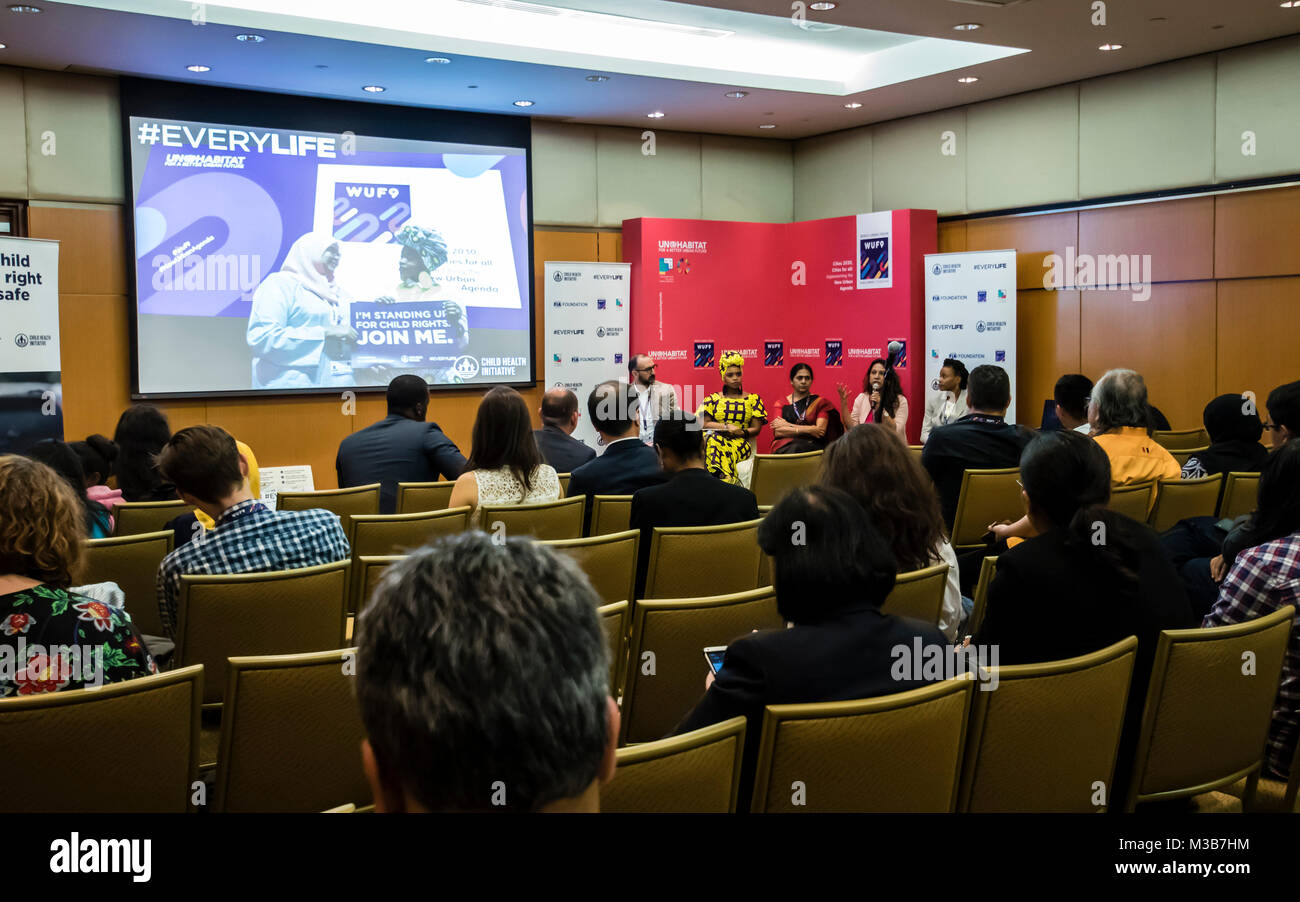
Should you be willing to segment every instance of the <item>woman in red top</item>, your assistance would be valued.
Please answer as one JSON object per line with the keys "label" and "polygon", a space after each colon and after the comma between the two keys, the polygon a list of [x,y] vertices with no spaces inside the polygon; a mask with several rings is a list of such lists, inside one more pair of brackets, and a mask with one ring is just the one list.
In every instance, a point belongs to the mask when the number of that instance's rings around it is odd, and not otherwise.
{"label": "woman in red top", "polygon": [[810,364],[795,363],[790,372],[791,393],[771,406],[780,413],[771,423],[774,439],[770,453],[779,454],[799,453],[820,450],[843,433],[842,420],[834,404],[825,398],[812,393],[813,372]]}

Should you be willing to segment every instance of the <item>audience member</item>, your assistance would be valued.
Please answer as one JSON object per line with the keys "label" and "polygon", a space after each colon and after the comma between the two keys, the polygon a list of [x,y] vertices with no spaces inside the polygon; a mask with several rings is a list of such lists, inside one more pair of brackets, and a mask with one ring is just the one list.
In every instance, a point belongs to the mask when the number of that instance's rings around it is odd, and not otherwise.
{"label": "audience member", "polygon": [[500,545],[481,532],[470,532],[443,539],[406,557],[388,570],[358,620],[356,693],[366,737],[361,757],[378,812],[431,811],[598,811],[600,785],[613,777],[620,714],[608,688],[608,650],[596,610],[601,601],[580,569],[568,558],[528,539],[510,538]]}
{"label": "audience member", "polygon": [[646,354],[633,354],[628,365],[634,391],[637,398],[637,414],[640,440],[647,445],[652,445],[655,425],[660,420],[680,409],[675,386],[657,382],[657,365],[652,357]]}
{"label": "audience member", "polygon": [[1276,387],[1269,395],[1266,402],[1270,421],[1262,427],[1270,432],[1270,441],[1273,448],[1279,448],[1292,438],[1300,434],[1300,380]]}
{"label": "audience member", "polygon": [[945,528],[951,531],[959,498],[963,475],[966,469],[997,469],[1017,466],[1023,449],[1031,436],[1027,430],[1004,422],[1010,402],[1010,381],[1005,369],[992,365],[980,365],[970,372],[968,390],[969,413],[952,424],[933,429],[922,453],[922,464],[929,473],[939,494]]}
{"label": "audience member", "polygon": [[448,480],[456,480],[464,470],[466,462],[460,451],[435,423],[425,421],[430,397],[428,384],[418,376],[408,374],[398,376],[389,383],[386,394],[387,414],[385,418],[345,438],[340,444],[336,459],[338,485],[343,488],[380,483],[380,513],[395,514],[397,505],[397,486],[399,482],[433,482],[441,476]]}
{"label": "audience member", "polygon": [[896,371],[888,366],[886,358],[878,358],[873,361],[864,377],[862,391],[855,399],[850,410],[844,411],[849,391],[848,387],[842,383],[837,386],[841,402],[842,413],[851,428],[864,423],[871,422],[884,425],[893,430],[906,441],[906,425],[908,414],[907,400],[902,393],[901,384]]}
{"label": "audience member", "polygon": [[774,439],[770,447],[770,454],[804,453],[825,449],[829,443],[840,437],[844,431],[839,411],[829,399],[812,393],[813,371],[809,364],[801,362],[793,365],[790,371],[791,394],[773,404],[779,415],[771,421]]}
{"label": "audience member", "polygon": [[748,483],[748,478],[740,470],[741,464],[751,461],[753,453],[752,439],[757,436],[767,421],[768,415],[760,396],[755,393],[746,394],[743,387],[744,358],[739,352],[724,350],[719,361],[719,369],[723,382],[721,391],[708,395],[696,412],[706,431],[705,461],[709,472],[729,483]]}
{"label": "audience member", "polygon": [[175,488],[164,480],[157,469],[156,460],[158,454],[172,435],[166,416],[155,406],[137,403],[124,411],[118,421],[113,440],[119,451],[112,470],[124,500],[128,502],[159,501],[177,500]]}
{"label": "audience member", "polygon": [[110,511],[124,500],[120,489],[111,488],[106,484],[112,473],[113,462],[119,453],[115,443],[101,434],[92,434],[85,440],[70,443],[70,447],[80,458],[87,488],[86,493],[88,498],[101,504]]}
{"label": "audience member", "polygon": [[12,666],[0,666],[0,698],[98,686],[156,672],[156,668],[128,614],[123,609],[68,592],[78,578],[84,555],[84,510],[79,497],[61,476],[39,461],[13,455],[0,456],[0,661],[7,659]]}
{"label": "audience member", "polygon": [[[708,674],[706,695],[677,728],[677,734],[698,729],[742,714],[748,719],[741,782],[741,799],[749,798],[765,707],[774,704],[824,702],[875,697],[913,689],[930,681],[896,676],[894,648],[911,648],[915,639],[927,646],[948,646],[944,636],[932,626],[882,613],[880,606],[894,586],[897,566],[887,540],[851,495],[824,485],[793,488],[764,519],[759,531],[759,546],[773,558],[773,575],[779,613],[792,627],[784,630],[765,630],[739,638],[728,647],[716,679]],[[797,530],[804,542],[791,541]]]}
{"label": "audience member", "polygon": [[596,455],[595,451],[585,443],[572,437],[580,416],[577,396],[570,390],[561,386],[549,390],[545,393],[539,413],[544,427],[533,434],[544,460],[559,473],[570,473],[578,467],[592,460]]}
{"label": "audience member", "polygon": [[479,526],[484,505],[538,504],[558,500],[562,493],[556,471],[544,462],[532,434],[531,421],[526,402],[518,392],[506,386],[496,386],[488,391],[480,403],[473,428],[470,456],[451,493],[449,507],[472,506],[471,526]]}
{"label": "audience member", "polygon": [[587,403],[588,415],[606,448],[603,454],[572,471],[568,489],[568,496],[587,495],[586,516],[589,525],[593,505],[592,496],[598,494],[630,495],[647,486],[660,484],[667,480],[655,451],[640,441],[640,427],[637,419],[638,401],[630,386],[611,379],[596,386],[590,394]]}
{"label": "audience member", "polygon": [[89,498],[81,459],[68,444],[53,438],[36,442],[27,452],[27,456],[45,464],[57,473],[74,492],[82,510],[86,537],[94,539],[105,538],[111,535],[114,521],[107,507]]}
{"label": "audience member", "polygon": [[986,614],[974,642],[980,646],[998,646],[1001,665],[1037,663],[1074,657],[1098,651],[1132,634],[1139,639],[1119,756],[1107,800],[1113,809],[1122,804],[1160,630],[1191,627],[1195,621],[1179,577],[1161,549],[1157,534],[1145,525],[1106,509],[1112,484],[1108,456],[1095,442],[1072,431],[1053,431],[1040,434],[1026,447],[1020,463],[1020,479],[1030,519],[1037,534],[1001,555],[988,593]]}
{"label": "audience member", "polygon": [[1242,394],[1223,394],[1208,403],[1203,412],[1203,423],[1210,440],[1210,447],[1191,456],[1182,467],[1182,478],[1189,479],[1233,472],[1258,472],[1268,456],[1267,450],[1260,444],[1263,428],[1253,405]]}
{"label": "audience member", "polygon": [[754,520],[760,517],[755,497],[747,488],[719,480],[706,470],[703,457],[704,437],[697,419],[689,413],[679,412],[659,421],[655,433],[655,448],[663,469],[671,478],[665,483],[640,489],[632,496],[630,526],[641,531],[636,596],[642,597],[653,529],[659,527],[710,526]]}
{"label": "audience member", "polygon": [[1111,477],[1115,485],[1177,478],[1181,475],[1181,466],[1167,450],[1152,439],[1148,430],[1149,420],[1146,385],[1141,375],[1133,370],[1113,369],[1104,374],[1093,389],[1089,406],[1089,420],[1092,438],[1102,447],[1110,461]]}
{"label": "audience member", "polygon": [[157,579],[161,621],[171,636],[175,633],[181,576],[187,574],[228,574],[290,570],[348,559],[351,550],[337,515],[325,510],[271,511],[252,495],[247,478],[248,465],[232,436],[217,426],[203,425],[184,428],[171,437],[158,456],[158,468],[163,477],[175,486],[182,499],[208,515],[216,526],[179,546],[164,558]]}
{"label": "audience member", "polygon": [[1072,430],[1087,435],[1091,428],[1088,419],[1088,408],[1093,386],[1092,381],[1082,374],[1068,374],[1060,377],[1054,387],[1055,414],[1063,429]]}
{"label": "audience member", "polygon": [[865,424],[854,428],[826,449],[819,482],[848,492],[861,506],[894,553],[900,573],[919,570],[941,562],[950,565],[938,627],[950,640],[954,640],[964,614],[957,557],[945,533],[938,499],[925,472],[910,450],[891,431],[875,424]]}
{"label": "audience member", "polygon": [[954,358],[946,358],[943,362],[937,382],[937,389],[926,402],[920,438],[923,445],[935,427],[951,424],[969,412],[966,394],[968,385],[969,374],[964,362]]}

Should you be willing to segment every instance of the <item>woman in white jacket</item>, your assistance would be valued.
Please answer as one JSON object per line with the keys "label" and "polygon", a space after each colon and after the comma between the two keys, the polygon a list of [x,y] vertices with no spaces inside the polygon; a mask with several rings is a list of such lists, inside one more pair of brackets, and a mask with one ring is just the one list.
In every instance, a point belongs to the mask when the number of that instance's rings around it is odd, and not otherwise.
{"label": "woman in white jacket", "polygon": [[931,431],[935,428],[952,423],[969,412],[966,397],[968,374],[966,366],[959,360],[947,358],[943,362],[937,382],[937,391],[933,393],[927,401],[920,438],[922,445],[926,442]]}

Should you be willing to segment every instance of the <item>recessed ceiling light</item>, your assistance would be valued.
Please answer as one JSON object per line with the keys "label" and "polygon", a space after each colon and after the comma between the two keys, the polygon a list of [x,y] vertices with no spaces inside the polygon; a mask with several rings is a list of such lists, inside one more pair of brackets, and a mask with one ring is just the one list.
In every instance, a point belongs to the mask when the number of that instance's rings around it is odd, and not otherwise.
{"label": "recessed ceiling light", "polygon": [[188,71],[199,73],[207,72],[210,71],[211,67],[199,64],[194,64],[186,67]]}
{"label": "recessed ceiling light", "polygon": [[1116,51],[1122,49],[1124,45],[1116,43],[1109,43],[1100,45],[1098,49],[1105,52]]}
{"label": "recessed ceiling light", "polygon": [[1293,8],[1300,7],[1300,0],[1285,0],[1279,4],[1283,8]]}
{"label": "recessed ceiling light", "polygon": [[23,4],[11,5],[7,8],[12,12],[19,13],[27,13],[34,14],[42,12],[41,8],[35,6]]}
{"label": "recessed ceiling light", "polygon": [[647,114],[648,118],[657,119],[663,118],[665,115],[665,113],[661,111],[655,111]]}
{"label": "recessed ceiling light", "polygon": [[0,43],[0,50],[6,49],[7,45],[3,43]]}
{"label": "recessed ceiling light", "polygon": [[425,62],[429,64],[448,64],[452,61],[449,58],[436,56],[426,57]]}
{"label": "recessed ceiling light", "polygon": [[767,123],[765,124],[760,124],[758,127],[761,129],[772,129],[777,127],[776,124]]}
{"label": "recessed ceiling light", "polygon": [[530,107],[534,105],[534,101],[530,100],[517,100],[512,103],[518,107]]}
{"label": "recessed ceiling light", "polygon": [[970,31],[977,30],[983,26],[979,23],[964,23],[953,26],[954,30],[961,31]]}
{"label": "recessed ceiling light", "polygon": [[369,93],[382,93],[387,89],[383,86],[377,85],[364,85],[362,90]]}
{"label": "recessed ceiling light", "polygon": [[861,108],[863,104],[859,102],[851,102],[844,104],[844,108],[849,109],[857,109]]}
{"label": "recessed ceiling light", "polygon": [[263,35],[252,33],[243,33],[235,36],[235,39],[241,42],[259,44],[265,41],[265,37]]}
{"label": "recessed ceiling light", "polygon": [[604,82],[609,80],[609,76],[603,75],[588,75],[585,80],[589,82],[597,83]]}
{"label": "recessed ceiling light", "polygon": [[973,76],[964,76],[957,79],[958,82],[962,84],[971,84],[977,82],[980,78]]}
{"label": "recessed ceiling light", "polygon": [[833,10],[838,4],[834,2],[829,2],[829,0],[819,0],[819,2],[811,3],[809,8],[818,11],[826,11]]}
{"label": "recessed ceiling light", "polygon": [[741,99],[748,96],[748,92],[739,90],[726,93],[725,96],[732,99]]}

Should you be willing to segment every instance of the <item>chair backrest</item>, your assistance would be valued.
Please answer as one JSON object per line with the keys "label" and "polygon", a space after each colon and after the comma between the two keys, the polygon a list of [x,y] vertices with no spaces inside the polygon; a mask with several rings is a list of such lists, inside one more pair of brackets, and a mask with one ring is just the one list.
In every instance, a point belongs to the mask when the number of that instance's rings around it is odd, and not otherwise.
{"label": "chair backrest", "polygon": [[601,811],[611,813],[734,813],[736,808],[747,718],[736,717],[678,736],[616,750],[617,768],[614,778],[601,789]]}
{"label": "chair backrest", "polygon": [[949,567],[947,563],[942,562],[923,569],[899,574],[894,587],[881,605],[883,613],[919,620],[937,626],[940,618],[947,582]]}
{"label": "chair backrest", "polygon": [[769,588],[711,597],[639,601],[633,607],[628,660],[622,693],[621,744],[655,740],[667,734],[702,696],[708,665],[702,653],[704,647],[725,646],[757,629],[785,627],[776,607],[775,591]]}
{"label": "chair backrest", "polygon": [[159,614],[156,576],[163,558],[173,550],[174,534],[171,530],[91,540],[86,541],[86,568],[82,582],[86,584],[110,581],[116,583],[124,593],[126,609],[141,634],[162,637],[167,635]]}
{"label": "chair backrest", "polygon": [[757,530],[761,519],[722,526],[653,528],[644,594],[646,598],[694,597],[703,594],[721,595],[757,588],[761,552],[757,540]]}
{"label": "chair backrest", "polygon": [[58,812],[92,813],[183,812],[190,810],[193,781],[197,780],[203,667],[193,666],[98,687],[0,699],[0,759],[10,774],[0,795],[0,811],[17,813]]}
{"label": "chair backrest", "polygon": [[562,495],[567,497],[571,475],[571,473],[558,473],[557,478],[560,484]]}
{"label": "chair backrest", "polygon": [[1177,461],[1180,467],[1184,466],[1191,457],[1207,450],[1210,446],[1185,449],[1167,449],[1172,457]]}
{"label": "chair backrest", "polygon": [[823,450],[789,454],[755,454],[750,487],[759,504],[776,504],[790,489],[816,483],[822,462]]}
{"label": "chair backrest", "polygon": [[950,812],[955,810],[968,713],[975,681],[968,673],[955,678],[912,690],[869,699],[812,704],[770,705],[765,709],[751,809],[755,813],[784,812]]}
{"label": "chair backrest", "polygon": [[349,600],[354,603],[363,587],[355,584],[365,576],[355,562],[362,556],[386,556],[403,554],[442,537],[463,532],[468,528],[471,509],[468,505],[456,508],[394,515],[354,515],[351,519],[349,538],[353,563]]}
{"label": "chair backrest", "polygon": [[1227,474],[1223,495],[1217,515],[1220,518],[1235,518],[1252,512],[1257,508],[1260,472],[1231,472]]}
{"label": "chair backrest", "polygon": [[630,604],[627,600],[601,606],[597,609],[610,653],[610,695],[617,699],[620,695],[624,669],[628,652],[628,640]]}
{"label": "chair backrest", "polygon": [[1150,515],[1150,524],[1158,533],[1168,530],[1180,520],[1191,517],[1215,515],[1223,482],[1222,473],[1195,479],[1161,479],[1158,484],[1156,501]]}
{"label": "chair backrest", "polygon": [[219,812],[315,812],[347,802],[367,806],[372,796],[361,766],[360,746],[364,733],[353,691],[356,660],[354,648],[307,654],[260,657],[232,657],[228,663],[229,678],[226,689],[213,808]]}
{"label": "chair backrest", "polygon": [[1205,448],[1209,446],[1210,440],[1208,433],[1203,427],[1189,430],[1155,430],[1152,436],[1155,441],[1169,451]]}
{"label": "chair backrest", "polygon": [[1209,791],[1245,777],[1256,779],[1261,766],[1280,674],[1295,616],[1295,607],[1289,605],[1268,615],[1231,626],[1163,631],[1156,649],[1126,807],[1130,812],[1138,802],[1154,799],[1171,799]]}
{"label": "chair backrest", "polygon": [[206,669],[204,703],[220,703],[227,683],[227,658],[238,656],[299,653],[338,649],[343,643],[350,560],[278,572],[181,576],[175,659],[179,665],[202,663]]}
{"label": "chair backrest", "polygon": [[1102,812],[1111,805],[1110,791],[1138,641],[1132,636],[1086,656],[1037,664],[986,668],[997,681],[980,684],[997,688],[973,693],[958,810],[984,812]]}
{"label": "chair backrest", "polygon": [[636,529],[622,532],[576,539],[546,540],[541,543],[573,558],[585,573],[605,604],[632,599],[634,590],[640,534]]}
{"label": "chair backrest", "polygon": [[447,481],[432,482],[398,483],[397,490],[397,513],[404,514],[445,509],[449,507],[451,494],[455,483]]}
{"label": "chair backrest", "polygon": [[594,495],[592,499],[593,505],[589,531],[589,535],[596,536],[625,531],[630,529],[631,495]]}
{"label": "chair backrest", "polygon": [[359,616],[371,597],[383,573],[391,564],[404,559],[405,555],[379,555],[377,556],[361,556],[353,559],[352,564],[353,575],[350,581],[352,594],[350,598],[349,610]]}
{"label": "chair backrest", "polygon": [[379,513],[381,483],[342,489],[307,492],[282,492],[277,495],[277,509],[296,511],[318,509],[327,510],[339,516],[345,533],[350,533],[350,519],[353,515],[364,514],[374,515]]}
{"label": "chair backrest", "polygon": [[573,498],[565,498],[555,501],[536,504],[506,505],[482,505],[480,525],[484,531],[492,532],[504,529],[506,536],[531,536],[537,539],[571,539],[581,537],[585,510],[585,495],[580,495]]}
{"label": "chair backrest", "polygon": [[1016,521],[1025,513],[1017,467],[1001,469],[968,469],[964,471],[957,509],[954,520],[951,540],[954,547],[971,547],[980,545],[990,523],[1002,520]]}
{"label": "chair backrest", "polygon": [[113,536],[118,537],[163,531],[167,523],[179,516],[194,511],[194,507],[180,500],[172,501],[128,502],[119,503],[112,510],[114,521]]}
{"label": "chair backrest", "polygon": [[994,556],[985,556],[982,561],[979,576],[974,592],[972,609],[965,632],[969,635],[977,634],[986,611],[988,592],[996,572],[998,558]]}
{"label": "chair backrest", "polygon": [[1108,509],[1140,522],[1147,522],[1156,488],[1155,482],[1149,481],[1120,485],[1112,485]]}
{"label": "chair backrest", "polygon": [[913,456],[917,463],[921,462],[924,446],[925,445],[909,445],[908,447],[909,451]]}

